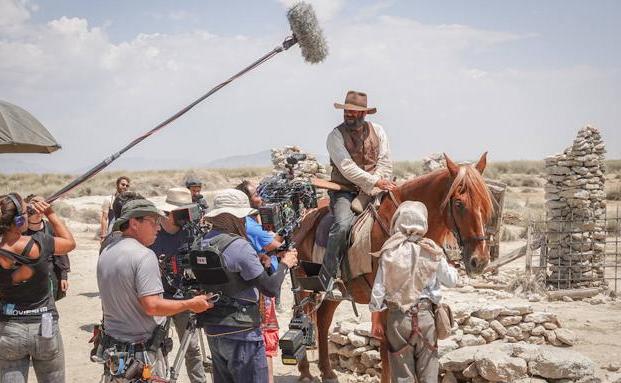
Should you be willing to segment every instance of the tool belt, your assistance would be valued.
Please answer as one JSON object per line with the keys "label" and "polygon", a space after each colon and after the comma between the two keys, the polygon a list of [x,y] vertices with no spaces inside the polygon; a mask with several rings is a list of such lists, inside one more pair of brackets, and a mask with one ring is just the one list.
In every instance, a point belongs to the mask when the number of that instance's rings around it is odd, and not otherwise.
{"label": "tool belt", "polygon": [[256,328],[260,327],[261,321],[261,314],[257,302],[240,303],[244,301],[224,296],[221,296],[212,309],[198,315],[197,322],[198,326],[213,325],[224,326],[236,328]]}

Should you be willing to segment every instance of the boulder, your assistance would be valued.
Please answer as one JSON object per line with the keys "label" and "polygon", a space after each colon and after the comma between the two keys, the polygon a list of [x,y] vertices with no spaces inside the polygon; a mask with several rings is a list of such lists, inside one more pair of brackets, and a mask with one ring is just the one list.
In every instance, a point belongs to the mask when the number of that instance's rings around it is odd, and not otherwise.
{"label": "boulder", "polygon": [[455,372],[461,372],[471,364],[474,360],[474,356],[476,352],[480,349],[486,346],[470,346],[457,349],[444,355],[439,359],[440,369],[443,370]]}
{"label": "boulder", "polygon": [[371,337],[371,322],[365,322],[358,324],[355,328],[354,332],[359,335],[367,337]]}
{"label": "boulder", "polygon": [[593,362],[588,358],[581,354],[567,349],[548,346],[540,346],[537,357],[528,362],[528,370],[530,374],[549,379],[579,379],[594,374],[595,366]]}
{"label": "boulder", "polygon": [[331,333],[329,337],[329,340],[339,345],[343,346],[349,344],[350,342],[347,336],[339,333]]}
{"label": "boulder", "polygon": [[496,320],[494,320],[490,322],[490,327],[496,332],[497,332],[500,337],[506,336],[505,335],[507,331],[505,327],[498,321]]}
{"label": "boulder", "polygon": [[559,328],[555,330],[554,331],[557,339],[564,344],[571,346],[572,346],[576,343],[576,338],[575,334],[571,331],[567,329],[563,328]]}
{"label": "boulder", "polygon": [[449,339],[444,339],[446,340],[438,340],[438,356],[441,357],[446,354],[459,348],[459,346],[457,342],[453,340]]}
{"label": "boulder", "polygon": [[556,323],[559,321],[554,313],[546,312],[534,312],[529,314],[524,317],[524,322],[533,322],[539,324],[539,323],[550,322]]}
{"label": "boulder", "polygon": [[526,361],[520,358],[512,357],[506,353],[500,352],[498,348],[492,348],[478,351],[475,356],[475,363],[480,376],[488,381],[497,382],[505,382],[524,377],[526,376],[528,369]]}
{"label": "boulder", "polygon": [[348,339],[351,344],[355,347],[361,347],[367,345],[369,342],[369,338],[355,334],[355,332],[350,332],[347,336]]}
{"label": "boulder", "polygon": [[475,363],[471,363],[467,368],[462,371],[462,375],[467,378],[475,378],[473,377],[479,376],[479,374]]}
{"label": "boulder", "polygon": [[507,316],[505,317],[501,317],[497,320],[499,321],[501,325],[506,326],[504,327],[515,325],[521,322],[522,320],[522,316]]}
{"label": "boulder", "polygon": [[361,354],[360,362],[367,367],[374,367],[378,365],[380,363],[381,359],[379,351],[375,350],[370,350],[365,352]]}
{"label": "boulder", "polygon": [[461,346],[464,347],[480,345],[482,345],[486,344],[486,342],[484,338],[478,335],[466,334],[462,337],[462,338],[460,342]]}
{"label": "boulder", "polygon": [[493,306],[488,306],[476,311],[472,313],[472,316],[475,317],[480,318],[487,321],[494,319],[500,315],[504,308],[503,306],[495,305],[491,305]]}

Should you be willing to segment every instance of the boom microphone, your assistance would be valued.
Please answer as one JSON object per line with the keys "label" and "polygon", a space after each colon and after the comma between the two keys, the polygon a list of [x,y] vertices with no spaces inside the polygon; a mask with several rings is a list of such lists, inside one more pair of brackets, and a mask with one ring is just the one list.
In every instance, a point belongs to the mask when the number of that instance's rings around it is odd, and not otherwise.
{"label": "boom microphone", "polygon": [[143,135],[135,139],[119,151],[111,155],[46,199],[49,204],[74,189],[104,169],[123,154],[145,139],[168,125],[186,113],[194,107],[233,81],[266,62],[277,54],[286,50],[298,43],[305,61],[312,63],[318,63],[324,60],[328,53],[328,48],[311,5],[300,2],[290,8],[287,15],[293,35],[286,38],[282,43],[266,54],[228,79],[214,87],[206,93]]}
{"label": "boom microphone", "polygon": [[300,47],[302,55],[306,61],[313,64],[318,63],[324,60],[328,53],[328,47],[318,23],[316,16],[311,5],[304,2],[300,2],[289,9],[287,15],[292,32]]}

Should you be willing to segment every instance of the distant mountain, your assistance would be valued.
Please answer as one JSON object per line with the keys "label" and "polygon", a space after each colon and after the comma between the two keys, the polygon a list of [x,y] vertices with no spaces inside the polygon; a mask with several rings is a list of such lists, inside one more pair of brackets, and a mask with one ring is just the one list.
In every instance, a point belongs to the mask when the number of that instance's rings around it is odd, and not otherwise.
{"label": "distant mountain", "polygon": [[246,155],[237,155],[213,160],[207,163],[204,167],[215,168],[230,168],[253,167],[267,167],[271,166],[271,150],[265,150],[257,153]]}
{"label": "distant mountain", "polygon": [[12,159],[10,160],[6,160],[1,162],[0,169],[0,173],[8,174],[23,173],[48,173],[53,172],[53,170],[41,165],[41,161],[29,160]]}

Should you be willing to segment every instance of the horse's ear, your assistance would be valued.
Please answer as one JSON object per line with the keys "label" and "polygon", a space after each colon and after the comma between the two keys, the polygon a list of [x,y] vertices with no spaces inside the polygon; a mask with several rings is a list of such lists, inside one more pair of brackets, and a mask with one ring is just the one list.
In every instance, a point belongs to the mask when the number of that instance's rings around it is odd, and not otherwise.
{"label": "horse's ear", "polygon": [[487,152],[484,152],[475,166],[475,168],[480,172],[478,173],[483,174],[484,170],[486,167],[487,159],[486,161]]}
{"label": "horse's ear", "polygon": [[450,159],[446,153],[444,153],[445,160],[446,162],[447,168],[451,177],[451,178],[455,178],[459,172],[459,165],[458,165]]}

